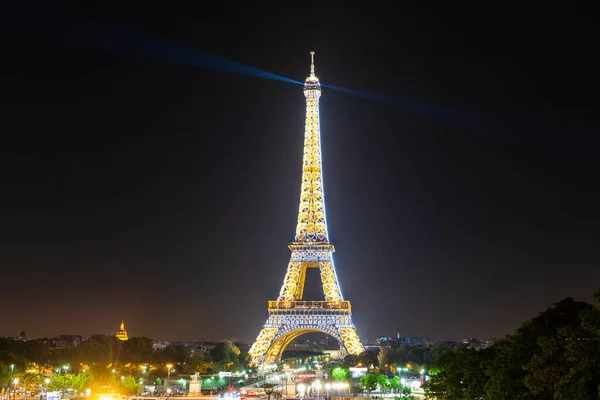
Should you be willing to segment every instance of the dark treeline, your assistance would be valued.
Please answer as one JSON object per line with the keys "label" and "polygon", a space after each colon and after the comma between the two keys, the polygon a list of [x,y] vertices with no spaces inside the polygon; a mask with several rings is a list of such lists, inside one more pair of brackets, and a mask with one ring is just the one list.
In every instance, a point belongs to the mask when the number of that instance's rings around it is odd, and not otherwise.
{"label": "dark treeline", "polygon": [[69,374],[77,374],[86,369],[91,369],[94,364],[116,367],[124,371],[140,373],[141,366],[147,364],[147,376],[151,377],[158,366],[169,363],[179,366],[178,370],[183,373],[191,372],[210,373],[241,370],[247,366],[248,357],[246,353],[242,353],[232,342],[219,342],[208,353],[198,350],[193,355],[187,346],[176,344],[170,345],[163,349],[153,349],[153,340],[145,337],[134,337],[122,342],[113,336],[93,335],[87,340],[76,346],[64,348],[52,348],[39,341],[26,341],[9,338],[0,338],[0,387],[6,386],[10,376],[24,373],[31,368],[32,362],[38,365],[39,375],[67,365]]}
{"label": "dark treeline", "polygon": [[[189,354],[189,350],[183,346],[178,345],[170,346],[163,350],[153,350],[153,339],[142,337],[134,337],[127,341],[120,341],[116,337],[103,335],[93,335],[87,340],[77,346],[62,348],[52,348],[39,341],[26,341],[9,338],[0,338],[0,362],[8,361],[12,364],[23,365],[29,362],[35,362],[39,364],[55,364],[82,363],[86,364],[93,363],[131,362],[136,363],[163,362],[165,357],[170,358],[174,356],[183,359]],[[176,361],[172,359],[168,361]]]}
{"label": "dark treeline", "polygon": [[382,371],[393,371],[398,368],[407,367],[411,369],[419,370],[423,368],[428,369],[432,361],[449,348],[444,342],[438,342],[429,347],[415,346],[404,344],[394,348],[386,346],[381,348],[378,357],[379,366]]}
{"label": "dark treeline", "polygon": [[596,400],[600,397],[600,291],[595,293],[596,305],[581,302],[568,298],[555,304],[544,312],[523,324],[517,331],[484,350],[476,351],[464,347],[456,351],[445,351],[432,362],[430,372],[431,377],[425,386],[426,393],[439,400],[465,400],[469,399],[504,400],[548,399],[557,400]]}

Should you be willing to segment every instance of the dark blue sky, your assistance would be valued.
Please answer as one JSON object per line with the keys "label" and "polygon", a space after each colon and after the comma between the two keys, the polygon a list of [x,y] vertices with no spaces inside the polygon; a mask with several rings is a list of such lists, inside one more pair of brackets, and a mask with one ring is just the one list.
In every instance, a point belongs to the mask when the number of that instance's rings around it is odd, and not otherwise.
{"label": "dark blue sky", "polygon": [[[453,121],[416,115],[399,102],[391,106],[333,90],[324,90],[320,108],[329,235],[337,250],[335,261],[344,296],[352,302],[356,327],[364,341],[399,330],[404,335],[449,339],[500,337],[565,296],[587,300],[600,283],[598,161],[590,150],[598,146],[590,133],[598,131],[597,110],[592,106],[597,87],[592,77],[597,65],[590,50],[590,25],[574,10],[455,8],[405,9],[398,13],[376,7],[291,6],[208,9],[161,4],[136,7],[109,3],[84,7],[64,2],[65,9],[102,19],[300,81],[308,74],[309,50],[316,50],[317,74],[323,83],[410,99],[423,104],[442,104],[500,118],[500,124],[472,129],[470,117],[453,113]],[[0,234],[3,297],[10,300],[4,312],[0,335],[15,335],[24,329],[30,337],[68,333],[113,333],[123,318],[130,334],[177,340],[235,338],[252,341],[266,318],[266,303],[278,295],[289,257],[288,243],[293,239],[299,198],[305,103],[301,87],[283,82],[77,47],[52,40],[33,39],[13,31],[2,33],[3,60],[1,65],[2,115]],[[306,296],[321,297],[315,276],[309,276]],[[49,26],[53,33],[71,31],[73,26]]]}

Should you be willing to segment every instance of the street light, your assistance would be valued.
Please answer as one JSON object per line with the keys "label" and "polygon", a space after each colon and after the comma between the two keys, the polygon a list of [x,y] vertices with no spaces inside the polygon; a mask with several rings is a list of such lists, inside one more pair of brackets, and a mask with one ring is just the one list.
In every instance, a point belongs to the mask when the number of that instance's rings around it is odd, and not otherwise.
{"label": "street light", "polygon": [[19,382],[19,378],[15,378],[13,381],[14,386],[13,393],[13,398],[16,399],[16,387]]}
{"label": "street light", "polygon": [[305,395],[304,394],[306,387],[304,384],[301,383],[297,385],[297,389],[300,394],[300,398],[301,398]]}
{"label": "street light", "polygon": [[402,373],[404,370],[405,374],[406,374],[406,373],[409,369],[406,367],[402,367],[404,368],[398,368],[399,374],[401,379],[402,377]]}
{"label": "street light", "polygon": [[143,365],[142,368],[142,393],[145,393],[145,374],[147,371],[148,366],[147,365]]}
{"label": "street light", "polygon": [[14,374],[14,364],[12,364],[10,365],[11,373],[9,380],[9,384],[8,395],[10,400],[11,389],[15,390],[14,389],[14,385],[10,384],[12,383],[12,379]]}
{"label": "street light", "polygon": [[266,395],[267,393],[268,399],[269,400],[270,400],[270,397],[274,390],[274,388],[272,384],[268,384],[268,383],[264,385],[264,391]]}
{"label": "street light", "polygon": [[170,372],[173,366],[171,365],[173,364],[167,364],[166,366],[168,371],[168,375],[166,384],[167,388],[167,399],[169,398],[170,390],[169,386]]}
{"label": "street light", "polygon": [[[287,374],[284,374],[280,376],[281,386],[281,394],[283,394],[287,395]],[[284,367],[285,369],[285,366]]]}
{"label": "street light", "polygon": [[322,386],[319,380],[315,381],[314,385],[313,385],[317,392],[317,397],[318,397],[322,388]]}

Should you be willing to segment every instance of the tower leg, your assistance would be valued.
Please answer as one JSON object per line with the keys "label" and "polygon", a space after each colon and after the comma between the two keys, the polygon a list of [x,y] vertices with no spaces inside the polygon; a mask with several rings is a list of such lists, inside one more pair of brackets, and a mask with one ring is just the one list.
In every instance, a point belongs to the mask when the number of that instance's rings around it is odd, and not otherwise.
{"label": "tower leg", "polygon": [[330,261],[321,261],[319,265],[324,293],[326,301],[341,301],[342,299],[339,286],[336,275],[334,269],[333,263]]}
{"label": "tower leg", "polygon": [[251,365],[259,365],[263,360],[275,337],[278,330],[277,328],[264,327],[260,332],[256,340],[249,351],[249,355],[251,359],[250,362]]}
{"label": "tower leg", "polygon": [[282,287],[279,296],[278,301],[293,301],[297,298],[302,296],[298,296],[298,288],[299,284],[302,284],[302,288],[303,290],[302,267],[302,263],[298,261],[290,261]]}
{"label": "tower leg", "polygon": [[349,327],[344,327],[338,328],[338,330],[342,339],[343,343],[349,354],[354,355],[358,355],[364,352],[364,348],[359,339],[358,335],[354,326]]}

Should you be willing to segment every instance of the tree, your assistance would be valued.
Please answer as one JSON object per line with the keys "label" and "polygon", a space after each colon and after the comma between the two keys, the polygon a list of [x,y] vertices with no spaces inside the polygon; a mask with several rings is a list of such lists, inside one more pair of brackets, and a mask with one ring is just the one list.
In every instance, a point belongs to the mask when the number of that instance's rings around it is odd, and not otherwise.
{"label": "tree", "polygon": [[338,367],[333,368],[331,374],[333,380],[340,381],[345,381],[348,379],[349,375],[349,369],[345,367],[340,366],[336,366]]}
{"label": "tree", "polygon": [[138,363],[151,362],[155,354],[154,348],[153,347],[154,343],[153,339],[145,337],[133,337],[123,343],[123,353],[121,359],[122,361],[127,362]]}
{"label": "tree", "polygon": [[486,374],[486,368],[491,350],[487,349],[479,351],[463,347],[456,352],[449,350],[443,353],[431,364],[430,371],[430,380],[424,385],[424,389],[427,395],[440,400],[478,399],[483,397],[485,392],[485,386],[489,380]]}
{"label": "tree", "polygon": [[598,383],[600,379],[600,371],[595,362],[588,363],[587,360],[596,360],[600,355],[597,341],[589,341],[594,335],[593,331],[585,327],[583,317],[593,314],[594,309],[592,305],[567,298],[555,304],[544,312],[523,324],[517,331],[496,345],[496,355],[488,370],[490,380],[485,391],[491,399],[500,398],[507,393],[515,399],[544,398],[569,399],[595,399],[598,395]]}
{"label": "tree", "polygon": [[399,376],[395,375],[393,378],[389,380],[389,385],[392,391],[392,392],[401,390],[402,385]]}
{"label": "tree", "polygon": [[0,361],[0,388],[4,388],[8,386],[9,383],[12,376],[12,372],[9,364],[1,363]]}
{"label": "tree", "polygon": [[380,391],[384,392],[388,390],[390,385],[389,381],[386,375],[380,373],[376,373],[376,377],[377,387],[378,387]]}
{"label": "tree", "polygon": [[99,388],[114,388],[118,386],[116,375],[115,373],[112,373],[112,369],[103,365],[95,364],[97,365],[91,365],[90,371],[85,373],[88,374],[89,372],[89,381],[87,381],[92,390],[92,391],[96,392]]}
{"label": "tree", "polygon": [[211,349],[210,354],[212,361],[217,362],[226,361],[230,361],[237,358],[237,356],[241,353],[239,349],[233,343],[229,341],[224,341],[226,342],[221,342],[217,343],[213,349]]}
{"label": "tree", "polygon": [[443,353],[432,362],[430,369],[430,380],[424,386],[424,390],[428,397],[430,397],[442,400],[449,399],[462,399],[461,382],[461,372],[458,363],[458,354],[452,351],[448,351]]}
{"label": "tree", "polygon": [[558,400],[577,399],[599,399],[600,365],[597,361],[600,357],[600,307],[567,298],[555,304],[539,315],[524,323],[516,332],[486,349],[478,351],[461,347],[458,351],[444,351],[431,363],[430,378],[424,388],[427,394],[440,400],[449,399],[468,399],[485,398],[489,400],[499,400],[554,399]]}
{"label": "tree", "polygon": [[410,387],[406,386],[402,386],[401,393],[403,398],[404,397],[408,397],[410,396],[412,392]]}
{"label": "tree", "polygon": [[201,351],[197,350],[190,358],[184,367],[184,370],[189,373],[193,373],[198,372],[201,374],[208,374],[212,367],[212,363],[206,360],[205,354]]}
{"label": "tree", "polygon": [[41,381],[38,375],[30,374],[28,373],[22,377],[19,384],[27,391],[34,393],[38,392],[39,389],[41,385]]}
{"label": "tree", "polygon": [[83,391],[88,387],[92,377],[92,373],[87,372],[83,372],[73,376],[73,377],[71,381],[71,388],[77,391]]}
{"label": "tree", "polygon": [[358,365],[361,360],[359,356],[355,355],[347,355],[342,361],[342,366],[345,367],[354,367]]}
{"label": "tree", "polygon": [[142,389],[142,385],[137,382],[135,378],[131,376],[126,376],[122,381],[120,385],[121,388],[124,393],[124,394],[131,395],[135,395],[140,393]]}
{"label": "tree", "polygon": [[242,365],[240,358],[241,352],[238,347],[229,341],[217,343],[215,347],[210,351],[209,356],[212,361],[216,364],[218,369],[232,371],[239,370]]}
{"label": "tree", "polygon": [[370,351],[364,351],[360,356],[360,358],[362,362],[365,367],[368,367],[372,365],[376,367],[377,365],[378,367],[378,361],[377,356],[374,352]]}
{"label": "tree", "polygon": [[567,299],[546,312],[541,321],[532,320],[532,324],[542,323],[547,324],[549,320],[559,325],[555,331],[546,332],[537,339],[538,351],[523,368],[528,372],[524,380],[525,385],[534,396],[552,396],[556,399],[568,399],[575,398],[580,399],[597,398],[600,379],[600,368],[597,364],[600,349],[597,336],[598,328],[594,326],[594,321],[600,320],[600,313],[597,307],[589,307],[583,303],[574,302]]}
{"label": "tree", "polygon": [[92,335],[90,338],[78,346],[69,349],[59,354],[64,358],[61,362],[65,363],[69,360],[76,360],[79,362],[90,363],[90,364],[95,362],[108,364],[116,360],[118,357],[121,351],[122,342],[113,336],[101,335]]}
{"label": "tree", "polygon": [[359,384],[360,388],[369,392],[369,393],[377,388],[377,377],[378,373],[374,372],[369,372],[359,378]]}
{"label": "tree", "polygon": [[51,376],[50,381],[47,388],[51,391],[64,391],[71,388],[74,375],[70,374],[55,374]]}
{"label": "tree", "polygon": [[380,366],[383,366],[393,364],[395,360],[395,352],[391,347],[387,346],[382,346],[377,356],[377,359]]}
{"label": "tree", "polygon": [[170,345],[165,348],[162,352],[162,362],[172,362],[181,364],[185,363],[190,359],[191,353],[189,347],[179,344]]}
{"label": "tree", "polygon": [[431,364],[431,362],[441,355],[441,354],[449,349],[448,345],[443,342],[435,342],[430,348],[428,352],[430,359],[425,361],[427,364]]}

